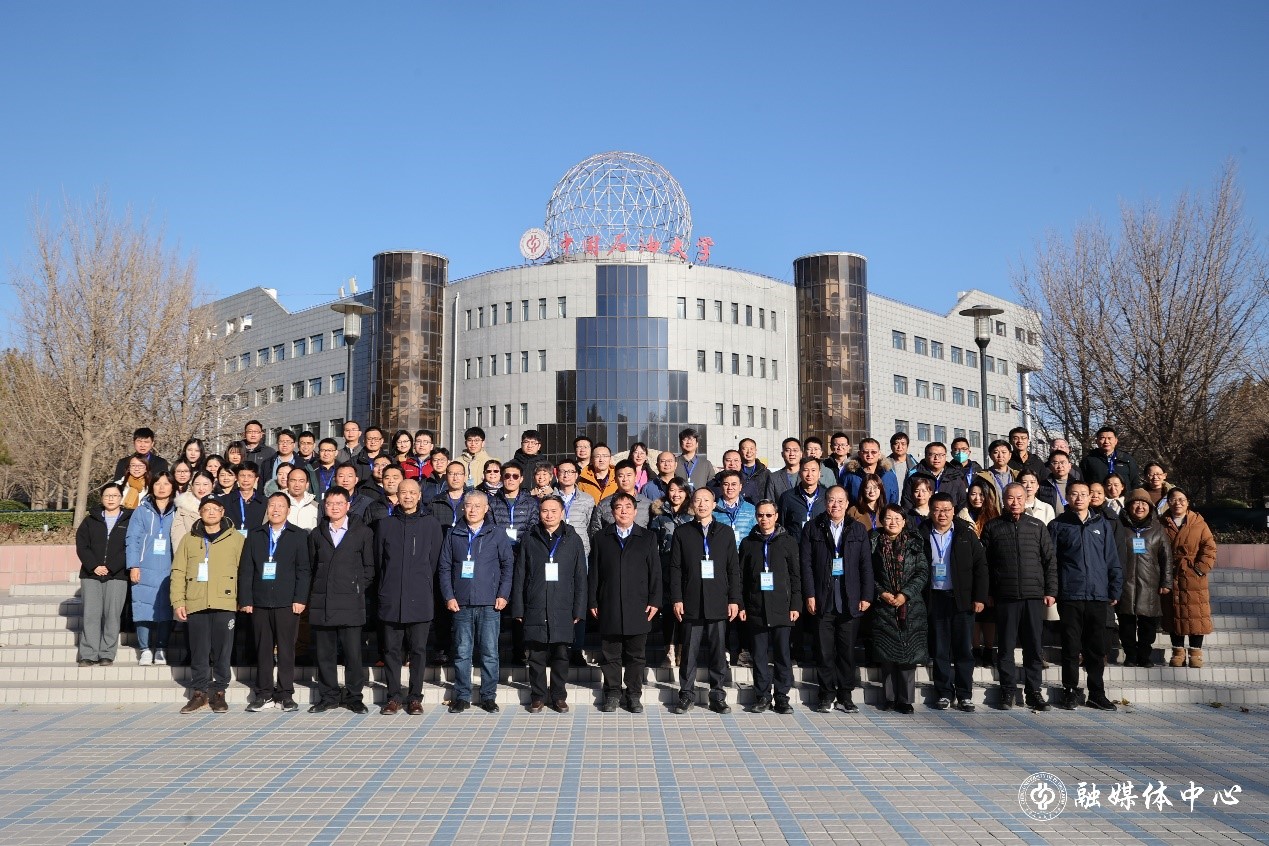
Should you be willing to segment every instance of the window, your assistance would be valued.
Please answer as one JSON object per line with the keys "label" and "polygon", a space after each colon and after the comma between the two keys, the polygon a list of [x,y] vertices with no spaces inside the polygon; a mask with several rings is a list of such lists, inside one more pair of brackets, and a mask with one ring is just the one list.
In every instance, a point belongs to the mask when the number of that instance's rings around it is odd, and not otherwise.
{"label": "window", "polygon": [[983,366],[987,373],[995,373],[995,360],[993,356],[988,355],[984,355],[983,358],[984,365]]}
{"label": "window", "polygon": [[965,438],[966,436],[966,430],[963,428],[954,428],[953,432],[954,436],[954,439]]}
{"label": "window", "polygon": [[508,352],[504,354],[504,372],[508,374],[512,374],[512,354]]}
{"label": "window", "polygon": [[930,397],[930,385],[929,381],[917,379],[915,383],[915,397],[929,399]]}
{"label": "window", "polygon": [[319,377],[308,379],[308,395],[314,397],[323,395],[323,379]]}
{"label": "window", "polygon": [[952,392],[952,402],[956,405],[965,405],[965,393],[963,388],[953,387]]}
{"label": "window", "polygon": [[772,409],[771,412],[771,428],[777,430],[779,429],[779,413],[777,409]]}
{"label": "window", "polygon": [[483,412],[484,410],[482,406],[476,406],[476,426],[484,426],[484,416]]}
{"label": "window", "polygon": [[930,356],[937,359],[942,360],[944,357],[944,343],[936,341],[930,341]]}
{"label": "window", "polygon": [[967,406],[974,408],[978,408],[980,404],[979,401],[979,395],[977,391],[971,390],[967,392]]}
{"label": "window", "polygon": [[513,319],[512,316],[512,302],[504,302],[504,323],[511,323]]}
{"label": "window", "polygon": [[706,351],[702,350],[697,350],[697,372],[706,372],[707,366]]}
{"label": "window", "polygon": [[920,442],[929,442],[931,439],[930,425],[926,423],[922,423],[918,422],[917,427],[917,440]]}
{"label": "window", "polygon": [[520,425],[527,425],[529,417],[528,408],[528,403],[520,403]]}
{"label": "window", "polygon": [[285,401],[285,386],[281,385],[277,385],[272,388],[271,399],[271,403],[280,403]]}
{"label": "window", "polygon": [[722,301],[713,301],[714,320],[717,322],[723,322],[723,305]]}
{"label": "window", "polygon": [[330,377],[331,393],[343,393],[345,390],[345,373],[335,373]]}
{"label": "window", "polygon": [[755,374],[754,367],[754,357],[750,355],[751,356],[746,356],[746,375],[752,378]]}
{"label": "window", "polygon": [[706,320],[706,300],[698,298],[696,301],[696,318],[699,320]]}
{"label": "window", "polygon": [[229,357],[224,360],[223,368],[223,372],[227,374],[235,372],[237,359],[233,357]]}
{"label": "window", "polygon": [[251,329],[253,324],[253,313],[246,313],[241,319],[241,331],[245,331]]}
{"label": "window", "polygon": [[538,371],[545,372],[547,368],[547,351],[544,349],[538,351]]}
{"label": "window", "polygon": [[919,336],[914,336],[914,352],[919,355],[923,356],[928,354],[928,340]]}
{"label": "window", "polygon": [[714,354],[715,373],[724,373],[724,354],[717,350]]}
{"label": "window", "polygon": [[310,353],[319,353],[323,351],[324,347],[324,335],[320,334],[309,337],[309,349]]}
{"label": "window", "polygon": [[225,335],[229,335],[234,333],[236,328],[234,322],[231,320],[225,322]]}
{"label": "window", "polygon": [[498,426],[498,421],[497,406],[490,406],[489,408],[490,426]]}
{"label": "window", "polygon": [[739,304],[734,302],[730,304],[731,319],[731,323],[735,325],[739,325]]}
{"label": "window", "polygon": [[715,403],[715,423],[720,426],[724,424],[724,405],[721,403]]}
{"label": "window", "polygon": [[539,298],[538,303],[538,319],[543,320],[547,319],[547,302],[546,298]]}
{"label": "window", "polygon": [[499,310],[496,304],[489,307],[490,317],[490,325],[494,326],[498,325],[499,319]]}
{"label": "window", "polygon": [[339,349],[345,347],[343,328],[333,329],[331,335],[331,345],[332,349]]}
{"label": "window", "polygon": [[292,400],[300,400],[306,397],[305,396],[306,382],[302,380],[292,383],[291,388],[291,396]]}
{"label": "window", "polygon": [[740,426],[740,407],[738,404],[732,406],[732,426]]}
{"label": "window", "polygon": [[950,349],[950,359],[953,364],[963,364],[964,362],[962,348],[953,345]]}
{"label": "window", "polygon": [[759,377],[763,379],[767,379],[767,361],[764,356],[759,359]]}
{"label": "window", "polygon": [[777,382],[779,378],[778,373],[778,360],[773,359],[771,362],[771,376],[772,380],[777,380]]}
{"label": "window", "polygon": [[978,355],[975,351],[969,350],[965,350],[965,364],[969,367],[977,369],[978,365]]}
{"label": "window", "polygon": [[995,321],[995,335],[1002,337],[1007,337],[1007,327],[1004,321]]}
{"label": "window", "polygon": [[[760,329],[765,329],[766,323],[766,308],[759,308],[759,321],[758,325]],[[765,414],[765,409],[762,413]]]}
{"label": "window", "polygon": [[947,440],[947,431],[945,426],[937,425],[933,428],[934,440],[946,444]]}
{"label": "window", "polygon": [[484,371],[484,357],[476,357],[476,374],[477,378],[483,378],[485,374]]}
{"label": "window", "polygon": [[489,366],[490,370],[490,375],[494,376],[498,375],[498,357],[496,353],[489,356],[490,362]]}
{"label": "window", "polygon": [[263,366],[269,363],[270,359],[270,349],[266,347],[257,351],[256,358],[256,367]]}
{"label": "window", "polygon": [[470,408],[464,408],[464,427],[470,427],[472,423],[472,417]]}
{"label": "window", "polygon": [[753,428],[755,424],[755,407],[751,405],[746,407],[746,418],[747,422],[746,424],[749,428]]}
{"label": "window", "polygon": [[527,322],[529,319],[529,300],[523,299],[521,302],[521,320]]}
{"label": "window", "polygon": [[521,351],[520,358],[520,372],[525,373],[529,372],[529,355],[528,351]]}
{"label": "window", "polygon": [[[773,332],[777,330],[777,322],[776,313],[773,309],[770,316],[771,329]],[[779,428],[773,422],[773,428]]]}
{"label": "window", "polygon": [[740,371],[740,358],[739,354],[732,354],[731,359],[731,373],[734,375],[739,375]]}
{"label": "window", "polygon": [[686,319],[687,301],[686,297],[678,297],[676,301],[676,317],[680,319]]}
{"label": "window", "polygon": [[469,331],[473,329],[472,309],[467,309],[465,312],[465,330]]}
{"label": "window", "polygon": [[464,360],[464,379],[469,381],[472,377],[472,360],[469,358]]}
{"label": "window", "polygon": [[562,296],[557,298],[557,316],[560,318],[567,318],[567,297]]}
{"label": "window", "polygon": [[292,353],[293,357],[300,357],[306,355],[307,349],[307,339],[296,339],[292,345]]}
{"label": "window", "polygon": [[250,368],[251,364],[251,354],[247,352],[241,354],[240,359],[239,370],[245,370]]}
{"label": "window", "polygon": [[268,404],[269,398],[269,392],[267,388],[260,388],[255,391],[255,406],[263,406]]}
{"label": "window", "polygon": [[911,431],[910,421],[905,420],[895,419],[894,424],[894,433],[907,433]]}
{"label": "window", "polygon": [[759,428],[766,429],[767,427],[767,409],[763,406],[760,410],[760,424]]}
{"label": "window", "polygon": [[935,401],[944,402],[946,401],[946,389],[944,385],[939,383],[934,383],[932,386],[932,397]]}
{"label": "window", "polygon": [[1028,331],[1027,336],[1027,343],[1032,346],[1035,346],[1039,345],[1039,337],[1037,333],[1033,331]]}
{"label": "window", "polygon": [[485,324],[484,321],[484,317],[485,311],[484,307],[479,307],[477,310],[477,328],[483,328]]}
{"label": "window", "polygon": [[1017,326],[1015,329],[1015,341],[1025,343],[1026,339],[1026,335],[1025,331],[1023,327]]}
{"label": "window", "polygon": [[906,334],[892,329],[892,348],[900,350],[906,350]]}
{"label": "window", "polygon": [[1000,358],[996,358],[996,372],[1001,375],[1008,375],[1008,363],[1006,359]]}
{"label": "window", "polygon": [[1005,395],[1000,395],[998,398],[998,407],[1000,411],[1007,412],[1011,410],[1011,398]]}
{"label": "window", "polygon": [[753,309],[752,305],[745,305],[745,326],[753,326]]}
{"label": "window", "polygon": [[982,443],[981,440],[981,436],[979,432],[975,430],[969,430],[968,437],[971,448],[981,448]]}
{"label": "window", "polygon": [[893,385],[895,393],[906,395],[908,392],[908,382],[907,378],[896,374],[894,377]]}

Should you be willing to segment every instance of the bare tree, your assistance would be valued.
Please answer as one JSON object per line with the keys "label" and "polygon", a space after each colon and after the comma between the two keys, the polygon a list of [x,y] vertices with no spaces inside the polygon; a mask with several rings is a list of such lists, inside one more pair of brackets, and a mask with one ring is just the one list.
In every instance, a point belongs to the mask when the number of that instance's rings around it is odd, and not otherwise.
{"label": "bare tree", "polygon": [[[144,420],[174,436],[171,425],[194,428],[198,415],[192,412],[199,383],[188,371],[191,356],[210,359],[214,337],[202,323],[193,264],[167,248],[161,235],[153,235],[144,221],[135,221],[130,212],[114,217],[105,196],[84,207],[66,202],[61,222],[53,225],[37,210],[32,229],[32,258],[13,277],[19,310],[14,322],[20,339],[14,366],[4,374],[4,394],[21,407],[15,413],[44,434],[33,442],[44,448],[54,437],[72,468],[76,526],[84,517],[90,488],[103,479],[103,469],[134,427]],[[57,468],[46,468],[45,484],[57,484]],[[182,408],[178,420],[153,416]]]}
{"label": "bare tree", "polygon": [[1214,479],[1221,474],[1221,458],[1240,422],[1240,410],[1250,394],[1239,388],[1248,377],[1256,377],[1264,342],[1262,330],[1269,290],[1264,249],[1244,215],[1234,167],[1229,165],[1208,195],[1197,198],[1187,193],[1166,211],[1155,204],[1122,208],[1118,230],[1113,236],[1098,220],[1083,224],[1068,242],[1052,235],[1037,251],[1032,262],[1014,275],[1022,301],[1037,312],[1046,366],[1036,375],[1041,415],[1088,449],[1098,426],[1110,422],[1143,457],[1163,460],[1179,482],[1203,487],[1211,495]]}

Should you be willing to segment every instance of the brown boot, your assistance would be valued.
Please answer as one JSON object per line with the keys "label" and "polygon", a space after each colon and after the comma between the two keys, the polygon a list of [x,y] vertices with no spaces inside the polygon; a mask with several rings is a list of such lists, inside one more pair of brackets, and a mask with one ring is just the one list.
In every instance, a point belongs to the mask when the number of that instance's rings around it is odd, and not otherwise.
{"label": "brown boot", "polygon": [[180,711],[181,714],[190,714],[208,705],[208,697],[203,691],[194,691],[186,705]]}
{"label": "brown boot", "polygon": [[1172,647],[1172,654],[1168,662],[1169,666],[1174,667],[1183,667],[1185,664],[1185,652],[1184,648],[1178,647]]}
{"label": "brown boot", "polygon": [[210,698],[209,702],[211,709],[214,713],[224,713],[228,711],[228,706],[225,699],[225,695],[223,691],[215,691]]}
{"label": "brown boot", "polygon": [[1200,648],[1190,648],[1189,651],[1188,662],[1188,666],[1192,668],[1200,668],[1204,665],[1202,651]]}

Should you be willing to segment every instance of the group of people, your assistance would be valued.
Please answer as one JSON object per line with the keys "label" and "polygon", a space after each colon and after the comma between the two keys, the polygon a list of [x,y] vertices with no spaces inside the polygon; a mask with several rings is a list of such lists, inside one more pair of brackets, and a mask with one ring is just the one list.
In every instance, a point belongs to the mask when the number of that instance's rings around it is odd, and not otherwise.
{"label": "group of people", "polygon": [[[185,624],[191,667],[191,696],[181,712],[224,711],[236,626],[250,624],[257,669],[249,710],[295,710],[294,671],[299,641],[311,646],[317,668],[316,714],[339,707],[366,713],[362,629],[372,627],[388,685],[382,714],[422,713],[423,666],[452,662],[456,676],[448,710],[496,712],[502,628],[511,628],[511,660],[528,663],[530,711],[569,710],[566,679],[597,634],[602,681],[599,710],[641,712],[650,636],[660,635],[662,657],[679,671],[678,714],[696,706],[698,667],[707,669],[709,710],[725,714],[731,663],[752,665],[756,711],[790,712],[794,654],[811,647],[817,672],[816,710],[856,712],[857,642],[883,670],[885,709],[913,713],[916,666],[930,665],[936,709],[972,710],[975,660],[995,664],[1005,710],[1018,700],[1015,646],[1022,646],[1024,703],[1038,712],[1050,708],[1042,689],[1044,626],[1055,627],[1062,646],[1062,707],[1116,708],[1103,686],[1109,628],[1117,628],[1125,665],[1153,666],[1153,645],[1160,625],[1172,636],[1171,666],[1202,667],[1202,637],[1213,630],[1206,577],[1216,562],[1213,534],[1157,462],[1139,469],[1108,425],[1077,467],[1065,442],[1052,442],[1046,462],[1030,451],[1029,433],[1021,427],[988,446],[989,467],[972,461],[966,440],[927,444],[921,461],[909,454],[907,434],[892,435],[888,456],[873,437],[854,447],[845,433],[782,442],[782,468],[767,468],[749,437],[722,454],[719,469],[702,454],[695,429],[680,431],[678,453],[634,443],[616,463],[610,447],[579,435],[572,456],[548,461],[536,430],[525,431],[515,457],[503,463],[487,453],[481,428],[469,428],[457,456],[434,444],[434,434],[345,425],[343,443],[284,430],[270,447],[257,420],[219,457],[191,438],[171,465],[154,452],[154,432],[143,427],[77,534],[83,604],[79,666],[110,665],[117,654],[121,613],[129,592],[142,665],[165,661],[174,619]],[[471,667],[479,659],[480,690],[472,691]]]}

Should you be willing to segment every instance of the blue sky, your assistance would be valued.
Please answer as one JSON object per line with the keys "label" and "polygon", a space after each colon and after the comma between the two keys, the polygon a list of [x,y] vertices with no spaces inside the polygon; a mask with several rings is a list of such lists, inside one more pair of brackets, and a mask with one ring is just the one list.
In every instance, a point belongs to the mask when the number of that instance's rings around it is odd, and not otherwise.
{"label": "blue sky", "polygon": [[[625,148],[651,156],[675,173],[692,204],[696,234],[714,237],[714,262],[788,279],[795,256],[827,249],[867,254],[872,289],[944,310],[957,290],[973,287],[1008,295],[1010,270],[1048,230],[1066,231],[1090,213],[1113,219],[1120,201],[1170,200],[1183,189],[1207,189],[1229,157],[1238,161],[1249,214],[1262,226],[1269,217],[1269,121],[1263,86],[1269,78],[1269,3],[1079,2],[1058,4],[694,3],[595,4],[99,3],[9,3],[0,14],[0,69],[6,82],[0,147],[0,258],[7,273],[27,253],[32,205],[90,198],[99,188],[165,226],[169,238],[197,258],[202,283],[215,295],[259,285],[277,287],[285,305],[296,310],[331,298],[348,275],[368,281],[372,254],[387,249],[426,249],[451,257],[451,279],[519,262],[518,234],[541,221],[552,186],[571,165],[597,151]],[[0,308],[12,307],[11,288],[3,287]]]}

